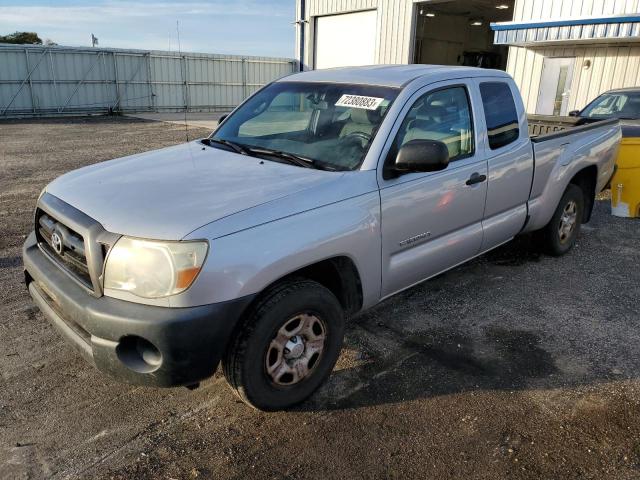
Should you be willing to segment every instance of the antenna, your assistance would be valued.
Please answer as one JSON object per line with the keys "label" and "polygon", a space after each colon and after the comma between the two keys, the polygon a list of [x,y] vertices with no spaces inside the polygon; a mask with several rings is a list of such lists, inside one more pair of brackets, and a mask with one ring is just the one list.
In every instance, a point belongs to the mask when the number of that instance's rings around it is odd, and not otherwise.
{"label": "antenna", "polygon": [[189,142],[189,136],[187,119],[188,101],[187,92],[186,69],[186,58],[183,58],[181,48],[179,21],[180,20],[176,20],[177,39],[178,45],[178,51],[180,59],[184,62],[184,68],[181,68],[181,72],[184,88],[184,125],[185,129],[186,141]]}

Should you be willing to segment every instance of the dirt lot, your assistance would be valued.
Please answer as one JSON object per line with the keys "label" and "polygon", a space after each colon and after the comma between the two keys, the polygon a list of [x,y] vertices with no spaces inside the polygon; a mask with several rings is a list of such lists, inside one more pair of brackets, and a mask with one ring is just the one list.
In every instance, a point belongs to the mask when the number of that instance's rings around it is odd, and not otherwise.
{"label": "dirt lot", "polygon": [[82,165],[184,141],[184,130],[180,126],[127,119],[88,119],[0,123],[0,478],[295,478],[640,479],[640,222],[610,217],[607,202],[598,202],[592,222],[585,227],[576,249],[560,260],[538,254],[530,238],[523,238],[422,285],[411,289],[350,321],[347,331],[346,348],[328,384],[311,400],[293,412],[265,414],[251,410],[235,398],[219,373],[195,391],[146,389],[119,384],[94,370],[69,347],[34,307],[23,285],[20,246],[31,228],[32,210],[40,190],[57,175]]}

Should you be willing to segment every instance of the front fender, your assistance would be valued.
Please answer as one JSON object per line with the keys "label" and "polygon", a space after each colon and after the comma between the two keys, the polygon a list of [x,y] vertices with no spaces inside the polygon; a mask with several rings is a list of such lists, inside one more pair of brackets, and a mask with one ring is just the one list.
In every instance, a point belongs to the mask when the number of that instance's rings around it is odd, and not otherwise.
{"label": "front fender", "polygon": [[374,304],[379,299],[381,260],[379,194],[375,191],[224,236],[211,241],[210,250],[205,264],[196,281],[188,291],[190,304],[205,304],[222,302],[260,292],[275,281],[304,267],[326,259],[338,256],[347,256],[353,261],[360,275],[362,286],[364,307]]}

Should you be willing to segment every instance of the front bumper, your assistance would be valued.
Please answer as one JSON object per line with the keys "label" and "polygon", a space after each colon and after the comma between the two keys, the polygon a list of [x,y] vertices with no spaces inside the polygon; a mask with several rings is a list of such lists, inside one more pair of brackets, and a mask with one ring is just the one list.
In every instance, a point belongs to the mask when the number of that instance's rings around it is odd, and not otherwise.
{"label": "front bumper", "polygon": [[172,308],[143,305],[103,296],[99,297],[92,296],[41,251],[33,232],[27,239],[23,248],[23,256],[26,283],[33,300],[50,322],[69,340],[78,347],[81,353],[100,370],[120,380],[133,384],[164,387],[194,384],[212,375],[215,371],[233,331],[245,309],[254,297],[250,296],[233,301],[187,308]]}

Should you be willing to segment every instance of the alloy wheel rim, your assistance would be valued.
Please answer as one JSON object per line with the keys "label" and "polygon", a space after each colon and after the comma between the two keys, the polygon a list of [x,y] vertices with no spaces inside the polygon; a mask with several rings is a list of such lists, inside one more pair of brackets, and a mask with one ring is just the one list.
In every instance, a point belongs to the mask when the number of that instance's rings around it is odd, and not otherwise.
{"label": "alloy wheel rim", "polygon": [[575,229],[577,222],[577,205],[575,201],[571,200],[566,204],[560,217],[560,220],[558,228],[559,239],[561,243],[566,243],[571,237],[571,235]]}
{"label": "alloy wheel rim", "polygon": [[286,386],[297,384],[309,376],[319,363],[324,351],[326,335],[326,327],[322,319],[313,314],[303,313],[295,316],[286,321],[280,328],[270,343],[265,356],[265,367],[267,375],[275,385]]}

